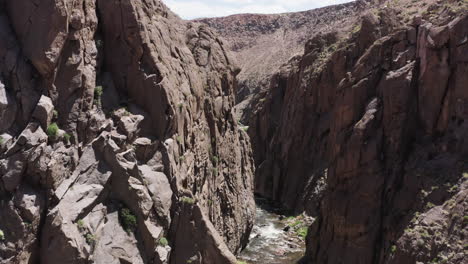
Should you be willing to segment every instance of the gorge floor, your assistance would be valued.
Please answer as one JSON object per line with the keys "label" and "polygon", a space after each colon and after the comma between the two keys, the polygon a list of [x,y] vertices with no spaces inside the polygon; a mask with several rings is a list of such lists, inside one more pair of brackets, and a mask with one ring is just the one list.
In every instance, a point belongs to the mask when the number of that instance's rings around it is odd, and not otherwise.
{"label": "gorge floor", "polygon": [[285,217],[284,211],[277,207],[267,200],[256,197],[256,221],[250,236],[250,240],[246,248],[240,254],[239,259],[250,264],[286,264],[297,263],[305,253],[305,243],[304,238],[307,231],[307,225],[312,220],[302,215]]}

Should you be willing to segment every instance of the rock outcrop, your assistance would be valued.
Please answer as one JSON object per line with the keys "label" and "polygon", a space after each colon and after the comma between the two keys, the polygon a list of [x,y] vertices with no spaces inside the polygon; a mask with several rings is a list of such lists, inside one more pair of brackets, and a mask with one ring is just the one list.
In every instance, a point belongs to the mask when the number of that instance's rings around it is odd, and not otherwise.
{"label": "rock outcrop", "polygon": [[466,186],[468,173],[467,154],[468,64],[466,58],[468,51],[468,18],[466,1],[383,1],[382,5],[370,9],[353,28],[347,39],[333,32],[315,36],[306,44],[304,55],[292,58],[271,80],[270,88],[250,123],[250,132],[257,166],[256,191],[297,211],[306,211],[319,217],[310,229],[307,241],[306,263],[427,263],[431,261],[439,263],[466,263]]}
{"label": "rock outcrop", "polygon": [[253,163],[248,135],[238,127],[233,114],[238,70],[222,40],[205,25],[183,21],[171,13],[160,0],[126,1],[110,0],[48,1],[8,1],[0,0],[0,263],[189,263],[236,263],[235,255],[246,243],[253,224],[255,209],[253,197]]}

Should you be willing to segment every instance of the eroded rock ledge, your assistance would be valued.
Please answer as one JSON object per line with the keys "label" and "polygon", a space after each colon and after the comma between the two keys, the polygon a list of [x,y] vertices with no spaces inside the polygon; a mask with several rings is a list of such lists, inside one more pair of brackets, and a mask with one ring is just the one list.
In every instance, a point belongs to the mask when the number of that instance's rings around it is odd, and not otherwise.
{"label": "eroded rock ledge", "polygon": [[253,164],[247,135],[237,127],[232,112],[238,70],[225,50],[222,41],[206,26],[181,21],[158,0],[123,1],[113,0],[78,0],[2,1],[0,5],[0,203],[0,263],[176,263],[237,263],[234,256],[247,241],[255,210],[253,196]]}

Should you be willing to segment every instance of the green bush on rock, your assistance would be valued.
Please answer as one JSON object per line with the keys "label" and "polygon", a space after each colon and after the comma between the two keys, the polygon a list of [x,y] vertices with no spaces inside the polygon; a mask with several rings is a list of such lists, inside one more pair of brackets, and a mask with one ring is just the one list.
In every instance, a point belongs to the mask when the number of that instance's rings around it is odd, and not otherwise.
{"label": "green bush on rock", "polygon": [[137,220],[135,215],[127,208],[122,208],[119,213],[120,218],[121,222],[122,225],[127,232],[132,232],[136,230],[137,226]]}
{"label": "green bush on rock", "polygon": [[53,124],[50,124],[47,128],[46,132],[49,137],[56,137],[58,133],[59,128],[57,124],[55,123],[51,123]]}
{"label": "green bush on rock", "polygon": [[164,237],[162,237],[159,241],[159,245],[163,246],[164,247],[168,245],[169,244],[167,239]]}

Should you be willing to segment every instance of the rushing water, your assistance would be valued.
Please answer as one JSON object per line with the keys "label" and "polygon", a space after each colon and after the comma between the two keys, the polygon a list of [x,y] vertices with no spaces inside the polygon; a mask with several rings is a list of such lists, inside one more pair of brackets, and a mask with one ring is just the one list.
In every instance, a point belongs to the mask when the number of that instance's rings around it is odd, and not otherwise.
{"label": "rushing water", "polygon": [[288,223],[278,210],[266,202],[265,200],[257,199],[256,222],[250,236],[250,241],[246,248],[241,253],[237,258],[250,264],[291,264],[296,263],[304,254],[305,248],[305,244],[304,240],[288,227]]}

